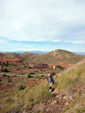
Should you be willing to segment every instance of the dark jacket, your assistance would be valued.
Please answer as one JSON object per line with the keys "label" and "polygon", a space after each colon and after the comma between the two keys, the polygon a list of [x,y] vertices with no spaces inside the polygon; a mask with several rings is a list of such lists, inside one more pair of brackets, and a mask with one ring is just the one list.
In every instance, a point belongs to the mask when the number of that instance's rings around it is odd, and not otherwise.
{"label": "dark jacket", "polygon": [[52,83],[54,84],[54,80],[52,76],[52,75],[49,77],[47,77],[47,80],[49,84]]}

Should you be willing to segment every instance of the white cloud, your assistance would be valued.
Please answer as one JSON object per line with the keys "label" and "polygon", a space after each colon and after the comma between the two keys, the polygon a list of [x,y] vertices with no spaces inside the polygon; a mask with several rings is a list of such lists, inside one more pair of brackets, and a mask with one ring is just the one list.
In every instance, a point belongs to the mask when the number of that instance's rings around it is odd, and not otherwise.
{"label": "white cloud", "polygon": [[0,39],[0,44],[6,44],[8,42],[6,40]]}
{"label": "white cloud", "polygon": [[54,42],[63,42],[60,40],[54,40]]}
{"label": "white cloud", "polygon": [[[66,40],[72,40],[75,38],[76,41],[77,39],[77,42],[81,39],[81,41],[84,40],[85,36],[85,34],[84,33],[82,37],[82,34],[78,32],[81,32],[82,30],[80,29],[84,29],[85,25],[85,1],[81,0],[82,1],[72,0],[71,1],[65,0],[42,0],[44,1],[36,0],[2,0],[0,4],[1,8],[0,9],[0,36],[7,37],[8,39],[20,41],[51,41],[55,40],[55,42],[58,42]],[[80,35],[80,38],[79,40],[79,34]]]}
{"label": "white cloud", "polygon": [[75,44],[85,44],[85,40],[83,41],[84,40],[80,40],[76,41],[78,40],[75,40],[71,41],[63,41],[65,42],[69,42]]}

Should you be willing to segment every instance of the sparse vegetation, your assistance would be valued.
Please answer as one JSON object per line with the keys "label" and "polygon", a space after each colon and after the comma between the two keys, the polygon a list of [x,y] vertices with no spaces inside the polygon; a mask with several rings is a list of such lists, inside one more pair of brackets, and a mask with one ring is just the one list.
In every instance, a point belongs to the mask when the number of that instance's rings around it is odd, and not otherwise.
{"label": "sparse vegetation", "polygon": [[[57,87],[57,88],[62,89],[60,88],[64,89],[68,89],[71,90],[77,82],[83,83],[85,79],[84,76],[85,70],[85,66],[84,65],[82,66],[77,69],[72,70],[68,72],[68,73],[58,77],[58,75],[56,79]],[[62,84],[61,85],[61,83],[62,83]]]}
{"label": "sparse vegetation", "polygon": [[6,74],[3,74],[3,77],[6,77]]}
{"label": "sparse vegetation", "polygon": [[[33,86],[29,88],[26,88],[24,89],[23,85],[20,85],[19,90],[15,89],[14,89],[7,91],[3,91],[3,96],[1,91],[0,93],[0,105],[2,108],[0,111],[5,113],[9,111],[13,111],[14,112],[18,110],[23,111],[23,107],[26,111],[27,108],[29,108],[40,101],[45,101],[47,100],[52,96],[50,92],[49,94],[48,85],[45,81],[44,83],[42,83],[38,85]],[[20,91],[21,89],[22,91],[22,92]],[[1,98],[3,97],[4,99]],[[12,103],[14,104],[11,104]]]}
{"label": "sparse vegetation", "polygon": [[17,77],[15,74],[14,77]]}
{"label": "sparse vegetation", "polygon": [[21,85],[20,84],[19,90],[23,90],[25,88]]}
{"label": "sparse vegetation", "polygon": [[8,82],[12,82],[9,78]]}
{"label": "sparse vegetation", "polygon": [[57,73],[54,72],[52,72],[51,75],[53,76]]}
{"label": "sparse vegetation", "polygon": [[29,73],[27,77],[27,78],[31,78],[32,77],[30,73]]}
{"label": "sparse vegetation", "polygon": [[8,78],[10,78],[9,74],[7,77]]}
{"label": "sparse vegetation", "polygon": [[65,69],[61,66],[60,65],[56,66],[56,68],[63,69]]}
{"label": "sparse vegetation", "polygon": [[[78,113],[84,113],[85,111],[85,103],[82,102],[85,100],[84,89],[82,92],[80,88],[81,85],[83,89],[85,81],[85,65],[83,65],[81,66],[76,69],[71,70],[67,73],[60,76],[55,76],[56,87],[58,92],[60,92],[63,96],[63,94],[68,95],[70,94],[68,93],[74,93],[72,94],[73,98],[74,102],[75,100],[75,104],[68,104],[68,106],[65,106],[63,109],[65,113],[71,113],[69,112]],[[76,87],[79,87],[79,89],[76,89]],[[67,102],[69,102],[68,100]],[[80,91],[77,91],[78,90]]]}
{"label": "sparse vegetation", "polygon": [[8,72],[8,69],[4,68],[6,69],[2,69],[2,72]]}
{"label": "sparse vegetation", "polygon": [[21,73],[21,75],[24,75],[24,73]]}
{"label": "sparse vegetation", "polygon": [[33,72],[29,73],[32,74],[36,74]]}
{"label": "sparse vegetation", "polygon": [[[52,98],[52,94],[49,91],[49,86],[46,81],[44,82],[43,82],[39,84],[35,85],[31,85],[31,87],[28,87],[24,89],[23,85],[21,85],[18,87],[16,87],[16,89],[14,89],[7,91],[0,92],[0,106],[2,107],[1,112],[7,113],[5,112],[11,111],[16,112],[21,111],[21,112],[27,109],[28,109],[28,112],[30,108],[37,103],[42,102],[47,102],[47,101],[51,96]],[[58,91],[62,94],[65,93],[69,94],[68,93],[73,91],[73,90],[77,83],[78,84],[82,84],[83,86],[85,79],[85,65],[84,65],[82,66],[81,66],[76,69],[70,71],[66,74],[64,74],[61,76],[59,76],[55,75],[54,77],[56,85],[57,91]],[[83,113],[85,112],[84,109],[84,105],[83,101],[85,98],[84,92],[83,91],[80,95],[80,92],[79,94],[74,93],[73,98],[75,102],[75,105],[73,102],[72,104],[70,100],[67,100],[68,106],[64,106],[63,111],[65,113],[71,113],[69,112],[78,113]],[[21,83],[20,80],[22,79],[19,79],[19,83]],[[35,82],[34,78],[33,79]],[[41,77],[43,77],[42,75]],[[22,80],[24,80],[23,78]],[[3,92],[3,96],[2,94]],[[18,91],[17,89],[18,88]],[[23,91],[20,91],[21,90]],[[3,98],[5,99],[2,99]],[[11,104],[12,103],[14,104]]]}
{"label": "sparse vegetation", "polygon": [[[0,112],[3,113],[9,113],[16,112],[14,113],[21,112],[31,112],[32,108],[35,104],[41,104],[44,102],[45,106],[47,104],[48,106],[47,101],[49,104],[54,104],[53,101],[54,103],[53,99],[56,98],[56,95],[54,95],[50,92],[49,91],[49,85],[46,80],[45,78],[43,81],[43,78],[47,77],[43,74],[46,73],[51,73],[55,81],[55,88],[57,93],[56,93],[59,98],[57,97],[58,100],[57,100],[55,104],[56,108],[53,109],[59,108],[58,107],[58,106],[63,99],[64,96],[68,96],[66,97],[67,99],[70,94],[72,96],[72,100],[66,99],[68,100],[64,100],[64,106],[62,105],[60,105],[64,107],[60,110],[63,111],[65,113],[71,113],[69,112],[76,113],[83,113],[85,112],[84,107],[85,109],[85,103],[82,102],[85,100],[85,93],[83,87],[84,87],[85,79],[85,65],[83,65],[75,69],[71,70],[67,73],[60,76],[56,75],[56,73],[51,71],[53,71],[54,70],[44,69],[39,69],[38,70],[28,69],[32,71],[26,72],[26,74],[29,73],[27,76],[18,76],[20,73],[24,74],[24,71],[19,72],[19,74],[17,74],[17,78],[14,74],[11,76],[3,74],[0,79],[0,88],[2,88],[0,92]],[[61,63],[64,59],[67,63],[69,59],[70,58],[71,60],[70,62],[74,63],[77,62],[83,58],[79,56],[77,61],[77,56],[73,57],[73,53],[65,51],[60,50],[58,51],[43,55],[36,56],[38,57],[31,55],[23,55],[17,56],[24,59],[26,60],[26,61],[34,63],[35,62],[41,63],[46,61],[46,63],[51,64],[51,63],[53,64],[59,59],[60,62],[60,59],[55,57],[57,52],[59,52],[59,56],[62,55],[61,61]],[[23,63],[18,65],[11,64],[6,67],[4,66],[4,68],[7,68],[7,70],[12,69],[24,69],[23,66],[24,65]],[[57,67],[59,71],[62,69],[63,69],[59,64]],[[38,73],[42,73],[40,76],[36,74]],[[13,88],[9,90],[5,88],[9,88],[9,87]],[[31,74],[35,74],[35,76],[31,76]],[[29,65],[25,64],[27,67],[25,68],[29,67],[27,66]],[[38,112],[41,112],[37,110],[35,110]],[[2,71],[5,72],[6,72],[6,70]],[[51,106],[54,107],[54,105]],[[67,57],[70,56],[67,58],[65,57]],[[10,82],[12,83],[7,83]],[[58,99],[61,98],[60,100]],[[36,61],[35,59],[36,57]],[[48,100],[49,98],[49,102]],[[47,105],[46,107],[48,107]],[[27,79],[28,78],[30,79]],[[4,88],[4,91],[3,89]],[[50,102],[52,103],[49,103]],[[68,103],[65,103],[66,102]]]}

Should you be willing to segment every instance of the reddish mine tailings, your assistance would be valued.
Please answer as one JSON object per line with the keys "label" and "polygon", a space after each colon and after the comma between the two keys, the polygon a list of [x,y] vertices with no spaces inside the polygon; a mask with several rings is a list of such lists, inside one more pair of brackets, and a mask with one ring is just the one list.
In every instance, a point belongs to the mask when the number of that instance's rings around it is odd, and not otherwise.
{"label": "reddish mine tailings", "polygon": [[[9,85],[11,84],[4,86],[0,86],[0,91],[4,90],[11,89],[15,87],[15,85]],[[6,77],[0,77],[0,81],[7,81],[10,80]],[[13,82],[12,78],[11,81]]]}
{"label": "reddish mine tailings", "polygon": [[10,89],[16,87],[14,86],[10,85],[12,86],[4,86],[0,87],[0,91]]}
{"label": "reddish mine tailings", "polygon": [[34,68],[39,68],[37,69],[42,68],[48,68],[50,67],[46,64],[36,64],[35,63]]}
{"label": "reddish mine tailings", "polygon": [[64,67],[62,68],[67,68],[73,65],[71,64],[62,62],[61,64],[60,62],[60,66]]}

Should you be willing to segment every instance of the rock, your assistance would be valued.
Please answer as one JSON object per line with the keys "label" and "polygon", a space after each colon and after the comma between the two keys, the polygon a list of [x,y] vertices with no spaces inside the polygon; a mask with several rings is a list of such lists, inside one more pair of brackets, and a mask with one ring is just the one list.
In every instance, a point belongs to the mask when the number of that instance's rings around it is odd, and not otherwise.
{"label": "rock", "polygon": [[25,109],[23,112],[24,113],[26,113]]}
{"label": "rock", "polygon": [[67,100],[69,98],[66,96],[64,96],[63,99]]}
{"label": "rock", "polygon": [[47,112],[51,111],[50,110],[50,108],[46,109]]}
{"label": "rock", "polygon": [[76,109],[79,108],[79,104],[75,104],[75,106],[74,106]]}
{"label": "rock", "polygon": [[52,94],[57,95],[59,94],[59,92],[56,88],[52,93]]}
{"label": "rock", "polygon": [[64,104],[67,106],[70,104],[67,102]]}
{"label": "rock", "polygon": [[39,103],[37,107],[36,105],[36,109],[40,110],[38,111],[43,111],[44,109],[44,104],[40,103],[40,105]]}
{"label": "rock", "polygon": [[57,101],[55,99],[52,103],[52,105],[57,104]]}
{"label": "rock", "polygon": [[72,96],[69,96],[69,100],[73,100]]}
{"label": "rock", "polygon": [[59,95],[55,96],[61,100],[63,98]]}

